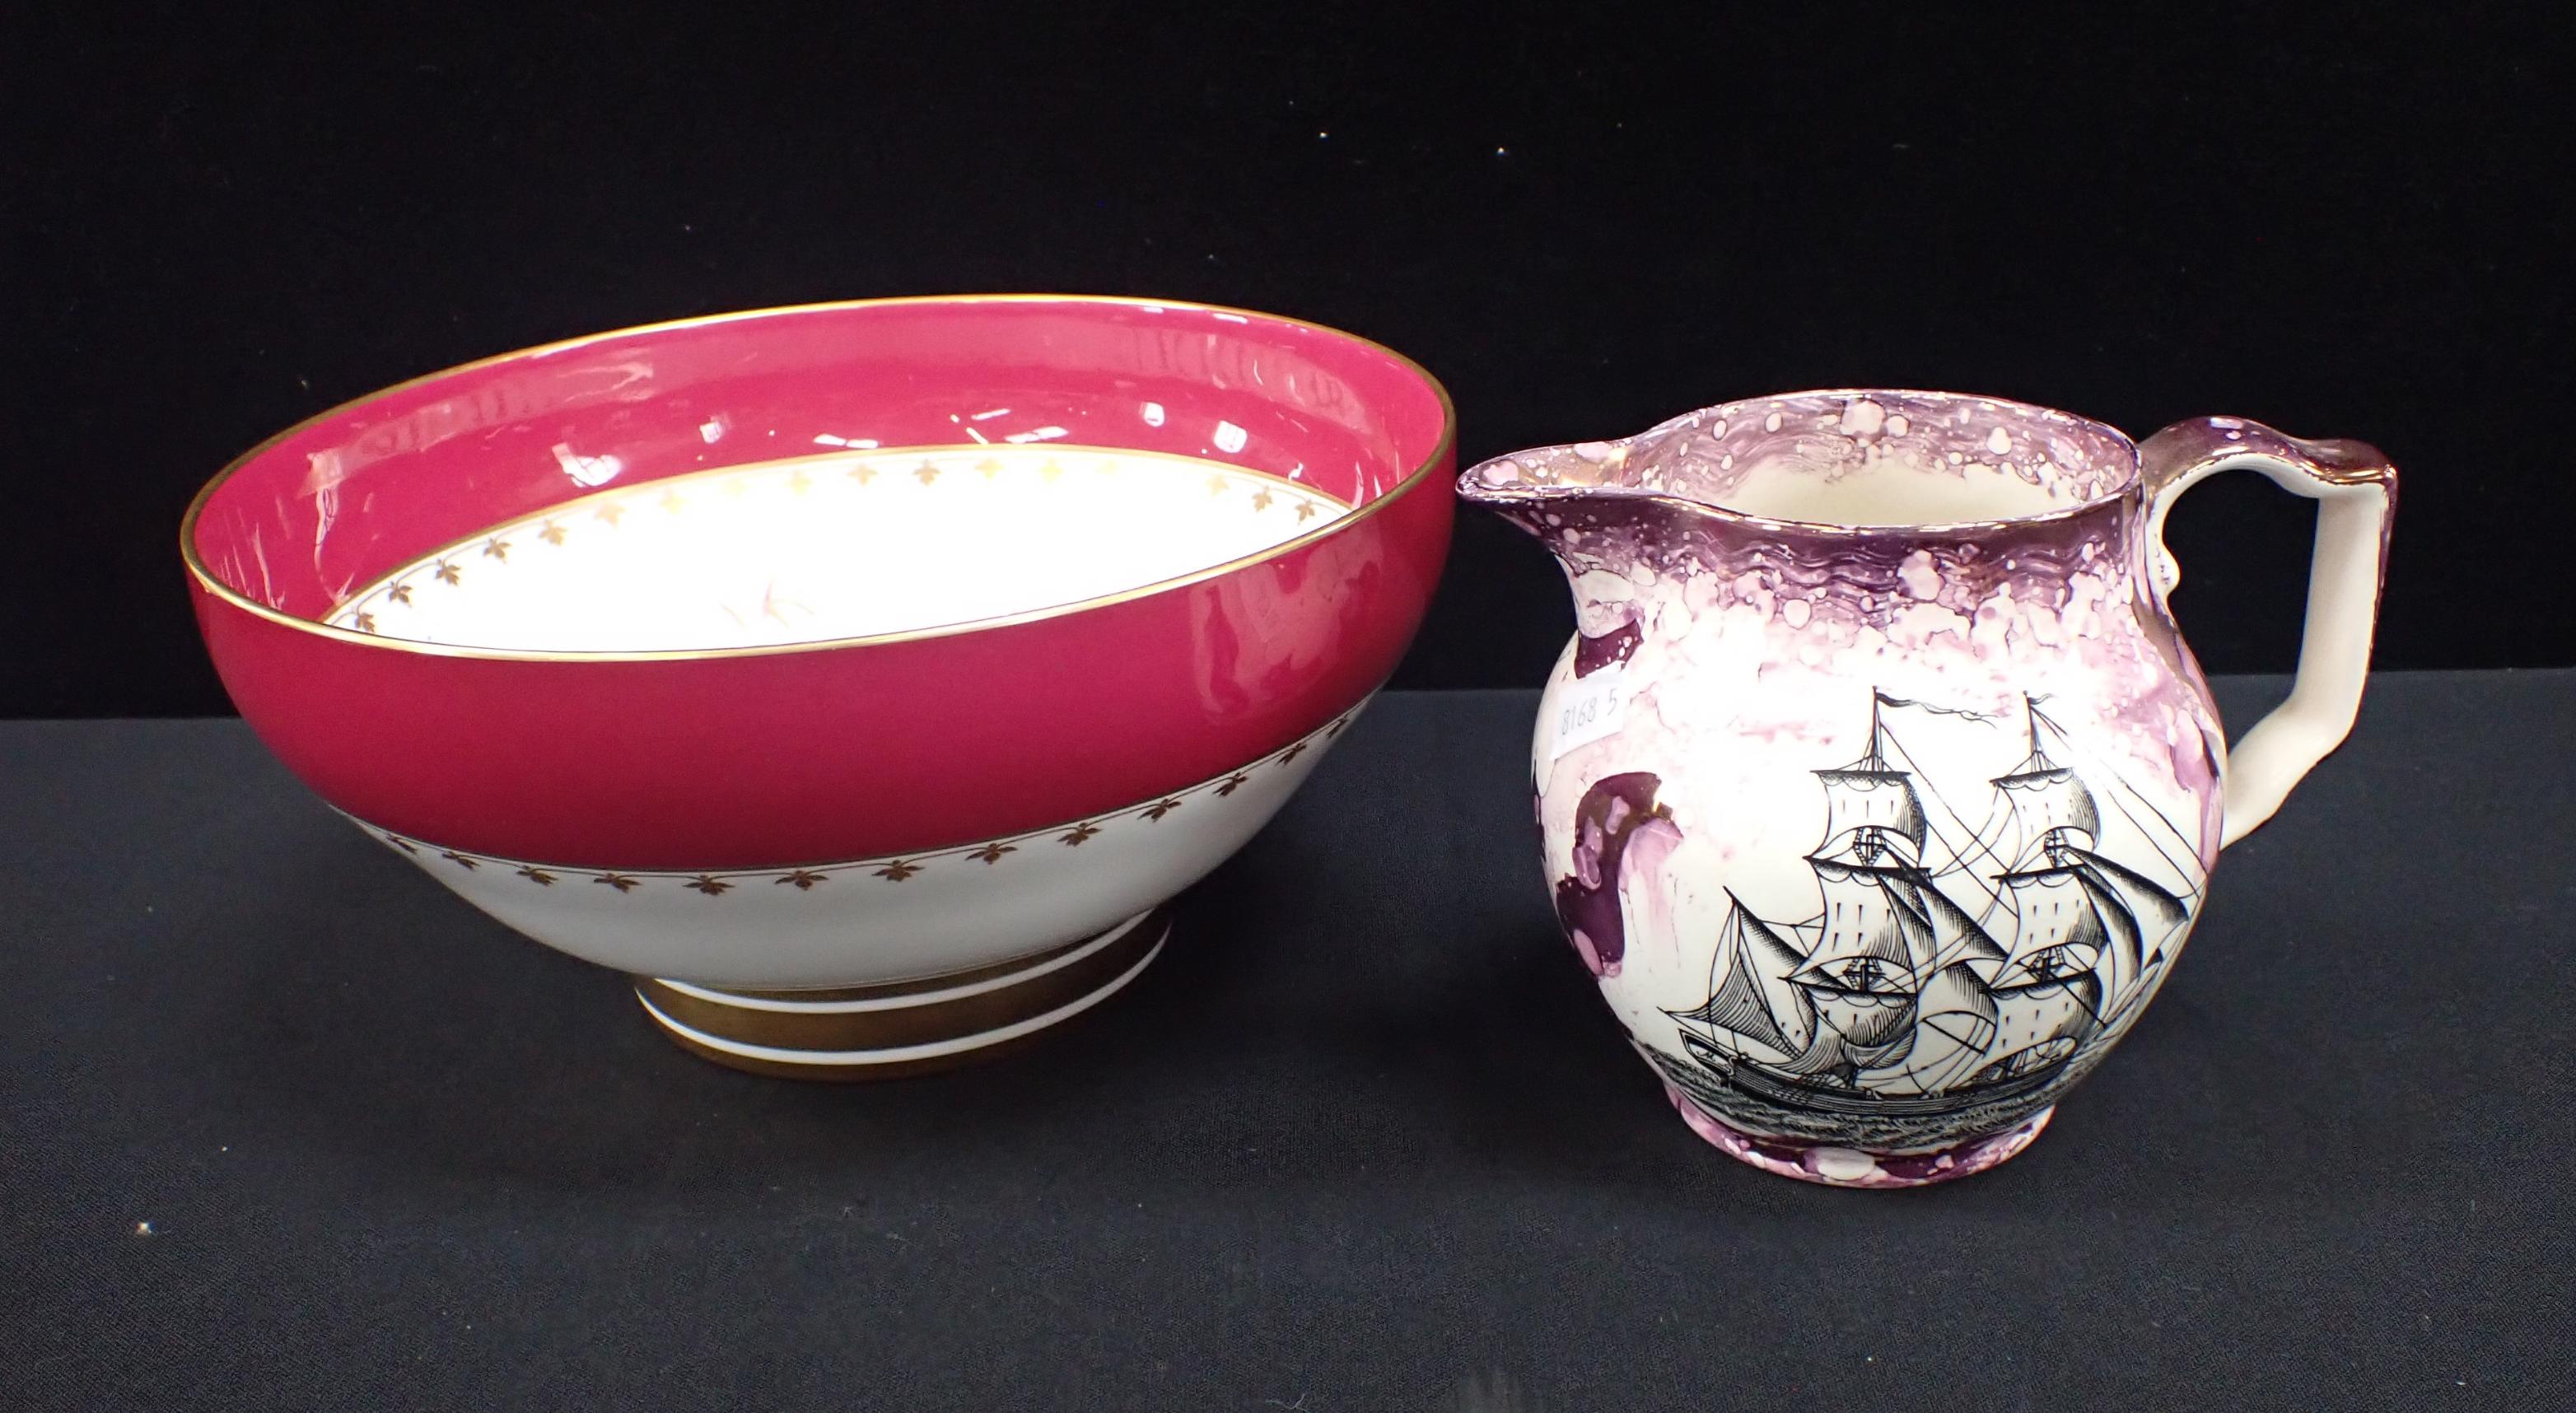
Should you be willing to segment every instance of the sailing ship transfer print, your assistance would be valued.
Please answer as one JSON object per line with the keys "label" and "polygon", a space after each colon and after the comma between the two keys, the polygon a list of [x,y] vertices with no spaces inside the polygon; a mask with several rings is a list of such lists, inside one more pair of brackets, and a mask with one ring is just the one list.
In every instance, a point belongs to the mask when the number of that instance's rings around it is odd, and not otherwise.
{"label": "sailing ship transfer print", "polygon": [[1824,1141],[1882,1144],[1920,1136],[1927,1121],[1946,1131],[1986,1131],[2043,1109],[2123,1029],[2153,994],[2188,929],[2206,877],[2191,837],[2115,771],[2084,751],[2037,701],[2024,698],[2020,757],[1984,780],[1983,799],[1967,811],[1941,792],[1889,721],[1908,712],[1968,713],[1872,691],[1867,749],[1859,758],[1817,769],[1823,832],[1804,862],[1815,880],[1817,911],[1806,918],[1763,917],[1729,892],[1703,1002],[1671,1014],[1684,1054],[1649,1051],[1666,1078],[1696,1102],[1745,1127]]}

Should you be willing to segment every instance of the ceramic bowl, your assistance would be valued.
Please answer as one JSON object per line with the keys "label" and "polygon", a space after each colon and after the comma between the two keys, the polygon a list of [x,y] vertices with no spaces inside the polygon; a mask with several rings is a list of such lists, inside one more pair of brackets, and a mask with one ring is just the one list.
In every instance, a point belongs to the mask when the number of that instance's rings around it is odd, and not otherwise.
{"label": "ceramic bowl", "polygon": [[284,763],[334,807],[469,901],[539,942],[635,975],[647,1013],[681,1044],[738,1068],[817,1077],[887,1076],[991,1051],[1082,1012],[1134,977],[1164,944],[1163,905],[1257,832],[1399,660],[1435,587],[1452,522],[1452,409],[1419,366],[1364,339],[1276,317],[1201,306],[1098,298],[1015,296],[864,301],[684,321],[514,353],[420,379],[324,413],[247,453],[201,490],[180,532],[203,638],[239,711]]}

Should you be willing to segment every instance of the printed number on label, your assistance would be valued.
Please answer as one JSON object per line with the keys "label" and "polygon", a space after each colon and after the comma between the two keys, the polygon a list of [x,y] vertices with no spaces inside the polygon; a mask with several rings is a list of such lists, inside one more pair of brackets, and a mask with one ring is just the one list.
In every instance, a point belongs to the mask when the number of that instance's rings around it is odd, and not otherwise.
{"label": "printed number on label", "polygon": [[1551,762],[1575,749],[1616,733],[1622,727],[1627,700],[1623,663],[1604,666],[1568,684],[1552,705]]}

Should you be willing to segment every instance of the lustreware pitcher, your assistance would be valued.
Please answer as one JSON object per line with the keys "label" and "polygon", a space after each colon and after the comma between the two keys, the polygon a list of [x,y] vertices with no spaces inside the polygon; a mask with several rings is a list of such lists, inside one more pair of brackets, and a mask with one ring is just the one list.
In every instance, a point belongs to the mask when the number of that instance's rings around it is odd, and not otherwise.
{"label": "lustreware pitcher", "polygon": [[[1793,394],[1705,408],[1628,439],[1525,451],[1472,468],[1459,488],[1542,539],[1569,574],[1580,628],[1548,680],[1532,758],[1547,873],[1563,929],[1690,1126],[1729,1154],[1777,1174],[1859,1188],[1921,1185],[1991,1168],[2029,1144],[2064,1093],[2102,1059],[2158,991],[2200,912],[2218,851],[2271,816],[2291,786],[2348,734],[2363,687],[2394,506],[2395,470],[2358,441],[2301,441],[2237,418],[2187,421],[2136,444],[2111,426],[2031,405],[1942,393],[1858,390]],[[2179,575],[2160,538],[2175,497],[2210,474],[2246,467],[2321,503],[2302,655],[2292,695],[2229,751],[2206,685],[2166,605]]]}

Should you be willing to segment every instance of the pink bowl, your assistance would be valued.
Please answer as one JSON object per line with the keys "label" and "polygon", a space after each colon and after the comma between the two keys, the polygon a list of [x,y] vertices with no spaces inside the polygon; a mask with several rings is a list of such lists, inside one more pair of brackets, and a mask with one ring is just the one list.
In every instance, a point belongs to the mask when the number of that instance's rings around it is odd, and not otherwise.
{"label": "pink bowl", "polygon": [[[979,296],[842,303],[700,319],[585,338],[464,365],[335,408],[263,444],[218,473],[191,505],[180,533],[201,631],[230,694],[255,731],[310,787],[497,915],[582,955],[702,989],[903,987],[944,996],[954,975],[1051,955],[1163,897],[1091,901],[1049,927],[985,924],[958,946],[923,937],[983,906],[962,894],[896,943],[872,935],[858,914],[819,919],[798,946],[771,946],[778,924],[707,916],[655,924],[699,938],[621,950],[615,920],[555,923],[549,896],[641,897],[645,887],[571,887],[582,880],[744,878],[766,895],[833,893],[795,875],[939,855],[1124,816],[1332,730],[1390,674],[1424,611],[1444,558],[1452,513],[1453,415],[1443,389],[1413,362],[1357,337],[1265,315],[1165,302],[1048,296]],[[451,553],[458,574],[487,570],[492,530],[648,482],[794,458],[980,445],[1183,455],[1347,503],[1349,509],[1253,554],[1073,601],[859,637],[620,651],[416,641],[350,626],[349,602],[406,566]],[[991,571],[974,536],[939,547],[957,576]],[[489,898],[490,875],[549,874],[518,904]]]}

